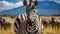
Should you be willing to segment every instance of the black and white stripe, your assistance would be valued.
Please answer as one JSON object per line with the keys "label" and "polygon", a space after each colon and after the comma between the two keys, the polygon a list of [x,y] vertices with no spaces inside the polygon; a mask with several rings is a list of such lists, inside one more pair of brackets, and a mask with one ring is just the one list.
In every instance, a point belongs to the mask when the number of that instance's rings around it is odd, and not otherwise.
{"label": "black and white stripe", "polygon": [[14,30],[17,34],[20,24],[22,24],[25,19],[26,21],[26,14],[22,14],[18,16],[15,21],[14,26]]}
{"label": "black and white stripe", "polygon": [[[29,24],[27,22],[27,15],[26,14],[23,14],[19,15],[16,19],[14,24],[14,28],[15,34],[18,33],[16,34],[33,34],[37,33],[38,34],[38,28],[36,23],[32,23],[33,25],[33,30],[34,28],[33,32],[30,28],[29,30]],[[23,29],[23,33],[22,32]],[[38,25],[39,25],[39,24],[38,23]]]}
{"label": "black and white stripe", "polygon": [[[22,3],[26,6],[26,8],[27,16],[26,14],[22,14],[18,16],[16,20],[14,26],[15,24],[15,29],[14,29],[16,33],[21,34],[38,34],[38,33],[39,32],[39,33],[40,34],[42,33],[40,33],[41,31],[41,27],[40,23],[39,22],[39,18],[37,17],[36,10],[36,4],[37,0],[34,1],[30,0],[29,4],[27,6],[27,4],[26,0]],[[37,31],[39,30],[40,30],[40,31]],[[35,3],[35,1],[36,1],[36,2]]]}

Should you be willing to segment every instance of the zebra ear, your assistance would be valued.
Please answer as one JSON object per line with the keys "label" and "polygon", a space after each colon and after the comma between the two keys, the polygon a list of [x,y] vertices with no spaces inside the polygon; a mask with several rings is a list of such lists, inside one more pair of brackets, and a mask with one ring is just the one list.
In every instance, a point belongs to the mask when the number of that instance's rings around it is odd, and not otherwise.
{"label": "zebra ear", "polygon": [[35,2],[34,0],[35,6],[38,4],[38,1],[36,0]]}
{"label": "zebra ear", "polygon": [[26,7],[27,5],[27,1],[24,0],[23,3]]}

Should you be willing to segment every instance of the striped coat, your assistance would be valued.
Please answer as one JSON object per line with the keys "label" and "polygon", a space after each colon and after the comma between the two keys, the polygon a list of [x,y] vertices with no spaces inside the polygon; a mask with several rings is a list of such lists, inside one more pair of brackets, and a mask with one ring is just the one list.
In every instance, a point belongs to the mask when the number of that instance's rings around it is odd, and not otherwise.
{"label": "striped coat", "polygon": [[[37,25],[36,29],[34,30],[34,31],[30,31],[31,30],[27,31],[28,30],[26,26],[29,26],[27,25],[27,15],[26,14],[21,14],[21,15],[19,15],[16,19],[15,23],[14,23],[14,31],[15,31],[15,34],[41,34],[42,31],[42,23],[40,22],[42,20],[37,16],[37,18],[36,18],[36,24],[35,25]],[[29,33],[29,31],[32,33]],[[36,29],[38,29],[37,31]],[[34,27],[33,27],[34,28]],[[35,30],[36,30],[36,31]],[[34,32],[35,31],[35,32]],[[33,33],[34,32],[34,33]]]}

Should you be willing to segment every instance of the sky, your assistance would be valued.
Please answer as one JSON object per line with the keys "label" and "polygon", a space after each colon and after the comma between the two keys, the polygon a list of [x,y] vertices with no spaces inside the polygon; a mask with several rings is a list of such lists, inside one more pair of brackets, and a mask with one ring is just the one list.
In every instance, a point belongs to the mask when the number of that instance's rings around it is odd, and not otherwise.
{"label": "sky", "polygon": [[[22,0],[0,0],[0,12],[4,10],[8,10],[13,9],[18,7],[23,6],[23,4]],[[53,1],[60,4],[60,0],[37,0],[40,1]]]}
{"label": "sky", "polygon": [[4,10],[8,10],[19,7],[23,5],[23,1],[22,3],[21,0],[0,0],[0,12]]}

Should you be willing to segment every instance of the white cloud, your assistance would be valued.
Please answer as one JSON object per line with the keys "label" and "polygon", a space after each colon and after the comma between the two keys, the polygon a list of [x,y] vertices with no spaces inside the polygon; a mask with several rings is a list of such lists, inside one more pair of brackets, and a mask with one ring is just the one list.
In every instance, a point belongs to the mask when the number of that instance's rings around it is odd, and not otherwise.
{"label": "white cloud", "polygon": [[0,4],[0,10],[7,10],[15,8],[22,6],[23,6],[23,2],[20,1],[20,2],[13,4],[15,3],[10,3],[6,1],[1,1]]}
{"label": "white cloud", "polygon": [[60,4],[60,0],[51,0],[53,1],[59,4]]}
{"label": "white cloud", "polygon": [[15,4],[17,8],[18,7],[23,5],[23,2],[19,2]]}

